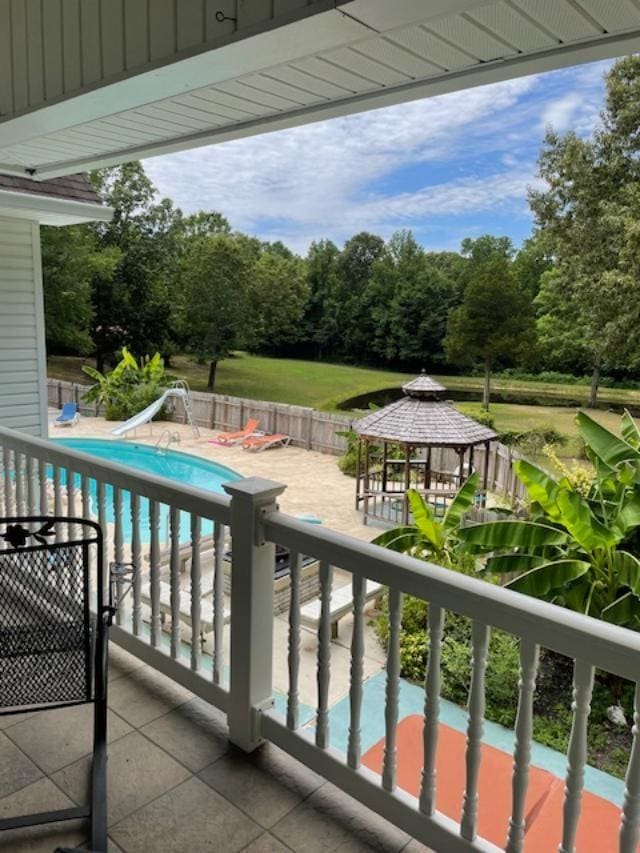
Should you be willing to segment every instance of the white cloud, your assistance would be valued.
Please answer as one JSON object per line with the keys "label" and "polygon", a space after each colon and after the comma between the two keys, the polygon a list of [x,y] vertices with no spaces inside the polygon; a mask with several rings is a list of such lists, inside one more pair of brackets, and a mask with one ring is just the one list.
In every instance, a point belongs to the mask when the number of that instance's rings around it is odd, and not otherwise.
{"label": "white cloud", "polygon": [[597,119],[603,67],[599,62],[594,68],[566,69],[553,74],[528,77],[315,124],[152,159],[144,164],[162,194],[169,195],[184,211],[218,210],[228,217],[233,227],[270,239],[281,239],[298,251],[305,251],[311,240],[327,236],[339,243],[358,230],[373,229],[385,236],[397,227],[437,230],[439,217],[458,217],[469,234],[474,227],[491,228],[490,211],[520,219],[527,216],[526,187],[534,181],[537,151],[542,132],[540,121],[562,131],[570,127],[587,134]]}

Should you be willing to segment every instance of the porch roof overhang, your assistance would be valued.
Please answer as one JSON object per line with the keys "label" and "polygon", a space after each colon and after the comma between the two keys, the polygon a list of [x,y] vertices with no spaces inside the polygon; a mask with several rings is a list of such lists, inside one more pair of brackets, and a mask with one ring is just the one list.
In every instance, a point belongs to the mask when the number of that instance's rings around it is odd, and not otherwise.
{"label": "porch roof overhang", "polygon": [[81,174],[59,179],[43,181],[36,181],[31,178],[10,176],[0,173],[0,217],[15,219],[24,219],[44,225],[58,226],[99,221],[109,222],[113,215],[113,209],[100,203],[98,196],[86,176]]}
{"label": "porch roof overhang", "polygon": [[43,179],[90,168],[215,143],[584,62],[640,51],[640,5],[630,0],[435,0],[278,0],[272,3],[221,0],[216,10],[207,0],[109,3],[34,4],[21,0],[4,0],[0,10],[7,18],[0,30],[0,171]]}

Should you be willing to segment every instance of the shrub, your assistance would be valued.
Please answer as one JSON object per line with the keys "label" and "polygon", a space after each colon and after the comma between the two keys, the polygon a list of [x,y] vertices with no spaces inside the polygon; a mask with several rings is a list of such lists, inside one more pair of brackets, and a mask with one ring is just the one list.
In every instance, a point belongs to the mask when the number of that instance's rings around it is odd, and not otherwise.
{"label": "shrub", "polygon": [[472,415],[473,419],[477,422],[491,429],[495,428],[495,420],[493,416],[488,412],[477,412]]}
{"label": "shrub", "polygon": [[526,453],[537,454],[541,453],[546,446],[559,445],[561,446],[567,443],[567,436],[560,432],[551,424],[540,424],[527,430],[510,430],[502,431],[499,435],[499,439],[503,444],[515,447]]}
{"label": "shrub", "polygon": [[[121,360],[110,373],[103,374],[91,367],[84,365],[83,370],[96,383],[85,393],[84,398],[87,402],[96,403],[105,407],[105,416],[107,420],[123,420],[131,417],[157,399],[170,384],[173,378],[165,370],[164,361],[158,352],[152,357],[146,356],[138,361],[123,347]],[[156,417],[162,417],[161,410]]]}

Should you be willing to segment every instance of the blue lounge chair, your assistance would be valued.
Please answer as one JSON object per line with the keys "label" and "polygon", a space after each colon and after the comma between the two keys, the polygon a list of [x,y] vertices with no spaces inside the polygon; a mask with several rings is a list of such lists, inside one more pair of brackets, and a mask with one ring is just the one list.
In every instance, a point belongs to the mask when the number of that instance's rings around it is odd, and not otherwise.
{"label": "blue lounge chair", "polygon": [[78,405],[74,402],[65,403],[59,416],[55,420],[55,426],[70,426],[76,424],[79,419]]}

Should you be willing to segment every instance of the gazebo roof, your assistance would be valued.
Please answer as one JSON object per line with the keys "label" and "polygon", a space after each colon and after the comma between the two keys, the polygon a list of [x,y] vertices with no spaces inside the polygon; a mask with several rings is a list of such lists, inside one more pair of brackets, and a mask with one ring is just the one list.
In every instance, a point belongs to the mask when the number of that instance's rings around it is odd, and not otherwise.
{"label": "gazebo roof", "polygon": [[433,398],[444,388],[424,374],[403,387],[404,397],[364,417],[353,426],[355,430],[361,437],[388,441],[416,446],[451,447],[465,447],[483,443],[497,438],[497,434],[491,429],[460,413],[451,403]]}

